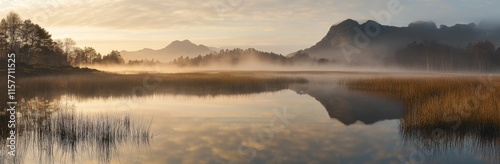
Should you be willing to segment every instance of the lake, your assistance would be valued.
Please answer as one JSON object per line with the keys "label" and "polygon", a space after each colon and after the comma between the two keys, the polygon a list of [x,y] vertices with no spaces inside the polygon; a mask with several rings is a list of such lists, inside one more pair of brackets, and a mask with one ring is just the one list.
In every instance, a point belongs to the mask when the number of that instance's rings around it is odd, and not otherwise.
{"label": "lake", "polygon": [[[436,139],[430,136],[438,132],[404,127],[405,118],[409,115],[404,102],[370,93],[350,89],[339,82],[348,79],[364,79],[374,77],[393,77],[406,76],[401,74],[351,74],[339,72],[312,72],[269,73],[258,72],[249,74],[268,77],[277,76],[285,78],[305,78],[307,83],[299,80],[290,82],[280,81],[261,87],[248,89],[244,86],[221,88],[193,88],[189,86],[168,88],[161,86],[171,81],[152,82],[156,74],[141,77],[137,76],[139,82],[114,88],[114,86],[93,86],[95,90],[81,87],[75,84],[73,89],[67,84],[49,84],[43,81],[31,79],[30,84],[43,85],[36,89],[23,90],[27,96],[20,103],[19,120],[25,126],[18,129],[18,155],[16,159],[7,159],[2,151],[4,162],[31,163],[291,163],[489,163],[498,163],[500,158],[499,148],[500,136],[495,131],[485,137],[483,134],[458,131],[439,131],[440,136],[447,136]],[[210,84],[216,85],[217,81],[209,80]],[[33,86],[21,85],[21,89]]]}

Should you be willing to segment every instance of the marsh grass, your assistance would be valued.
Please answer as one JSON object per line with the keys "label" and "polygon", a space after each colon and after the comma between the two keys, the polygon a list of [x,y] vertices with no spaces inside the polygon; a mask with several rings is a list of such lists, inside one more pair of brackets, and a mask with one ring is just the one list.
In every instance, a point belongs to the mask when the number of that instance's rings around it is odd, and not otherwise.
{"label": "marsh grass", "polygon": [[[53,161],[74,162],[79,158],[86,155],[103,163],[109,163],[115,157],[120,156],[119,146],[130,145],[149,145],[150,139],[153,137],[151,131],[151,119],[141,119],[132,117],[130,114],[126,113],[115,115],[109,114],[76,112],[73,107],[56,102],[40,101],[37,98],[32,100],[21,102],[19,106],[20,110],[18,128],[19,137],[18,141],[20,150],[32,150],[32,154],[37,157],[40,163],[55,163]],[[22,154],[29,153],[24,151],[18,151]]]}
{"label": "marsh grass", "polygon": [[227,95],[256,93],[286,89],[290,84],[297,83],[306,83],[307,81],[303,79],[274,76],[239,75],[228,73],[208,74],[210,73],[192,73],[170,74],[149,74],[127,75],[96,73],[94,74],[68,75],[62,76],[51,76],[24,78],[18,81],[20,95],[30,98],[37,97],[51,98],[66,94],[74,95],[80,97],[126,97],[141,96],[159,94],[176,94],[200,96]]}
{"label": "marsh grass", "polygon": [[[429,77],[425,78],[385,78],[353,80],[344,81],[341,83],[351,90],[363,91],[372,94],[403,102],[406,108],[403,117],[400,122],[400,132],[404,141],[411,143],[425,149],[432,154],[436,155],[443,151],[472,150],[480,151],[484,155],[491,157],[497,157],[500,153],[498,146],[500,143],[500,105],[500,78],[480,77]],[[468,148],[464,149],[462,148],[468,144]]]}
{"label": "marsh grass", "polygon": [[500,112],[499,108],[500,92],[500,78],[494,78],[488,79],[485,77],[430,77],[426,78],[389,78],[367,79],[347,81],[342,82],[350,89],[355,90],[365,91],[376,95],[398,100],[403,102],[406,107],[404,120],[405,126],[434,127],[446,127],[455,126],[458,120],[466,127],[470,125],[481,125],[480,127],[494,126],[496,128],[500,128]]}

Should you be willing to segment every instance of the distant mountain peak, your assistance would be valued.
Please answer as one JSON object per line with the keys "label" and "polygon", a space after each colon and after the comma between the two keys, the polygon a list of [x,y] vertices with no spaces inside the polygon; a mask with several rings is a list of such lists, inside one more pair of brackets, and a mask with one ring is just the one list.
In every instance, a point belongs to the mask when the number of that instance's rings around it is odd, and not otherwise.
{"label": "distant mountain peak", "polygon": [[[445,44],[458,47],[463,47],[472,41],[479,40],[488,40],[496,44],[500,43],[500,25],[499,21],[491,20],[481,21],[478,26],[473,23],[469,24],[457,24],[450,27],[442,25],[439,29],[434,21],[418,21],[410,23],[407,27],[398,27],[387,25],[382,25],[372,20],[369,20],[362,24],[352,19],[347,19],[339,23],[332,25],[326,35],[318,42],[312,46],[303,50],[306,53],[315,58],[322,58],[334,60],[341,62],[360,64],[361,63],[371,63],[383,61],[399,49],[413,42],[417,42],[425,40],[436,40]],[[293,56],[299,54],[295,51],[287,56]],[[378,31],[375,36],[374,30]],[[379,24],[379,28],[375,27]]]}
{"label": "distant mountain peak", "polygon": [[410,23],[408,26],[408,28],[418,28],[423,30],[430,29],[437,29],[437,26],[435,22],[431,21],[417,21]]}
{"label": "distant mountain peak", "polygon": [[358,24],[360,23],[352,19],[347,19],[343,21],[337,24],[337,25],[348,24]]}
{"label": "distant mountain peak", "polygon": [[190,40],[186,39],[181,42],[183,43],[189,43],[193,44]]}
{"label": "distant mountain peak", "polygon": [[161,49],[157,50],[150,49],[146,48],[138,51],[126,52],[128,51],[121,51],[123,52],[122,56],[127,60],[153,59],[158,60],[162,62],[169,62],[176,58],[181,56],[188,57],[195,57],[199,55],[204,55],[215,51],[216,49],[202,45],[202,44],[198,45],[193,43],[189,40],[185,39],[186,40],[175,40],[165,47]]}
{"label": "distant mountain peak", "polygon": [[360,23],[352,19],[347,19],[337,24],[332,26],[332,28],[335,27],[353,27],[361,25],[359,24]]}
{"label": "distant mountain peak", "polygon": [[197,45],[193,43],[189,40],[185,39],[187,40],[185,40],[179,41],[181,40],[176,40],[172,42],[168,45],[167,46],[167,47],[172,46],[194,46],[192,45],[196,46],[197,46]]}
{"label": "distant mountain peak", "polygon": [[347,19],[333,26],[332,25],[327,34],[322,40],[312,47],[313,49],[323,47],[323,48],[327,47],[331,47],[337,45],[337,46],[348,40],[350,40],[351,37],[354,33],[354,28],[360,26],[359,22],[356,21],[352,19]]}
{"label": "distant mountain peak", "polygon": [[374,24],[381,25],[381,24],[373,20],[368,20],[364,23],[362,24],[367,24],[371,23]]}

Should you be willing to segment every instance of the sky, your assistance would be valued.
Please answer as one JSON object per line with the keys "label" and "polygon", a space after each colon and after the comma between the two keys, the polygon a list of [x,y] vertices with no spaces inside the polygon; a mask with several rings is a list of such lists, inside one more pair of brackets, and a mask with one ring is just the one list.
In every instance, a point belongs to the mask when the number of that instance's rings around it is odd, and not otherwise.
{"label": "sky", "polygon": [[[344,20],[350,18],[362,23],[368,20],[375,20],[384,24],[396,26],[405,26],[414,21],[433,21],[440,25],[453,25],[457,23],[476,23],[484,19],[500,19],[499,0],[493,0],[180,0],[25,0],[0,0],[0,15],[3,19],[9,12],[13,11],[21,15],[22,19],[30,19],[50,32],[55,39],[70,38],[74,39],[79,47],[90,46],[95,48],[99,52],[105,54],[113,50],[126,50],[131,51],[146,48],[159,49],[164,47],[174,40],[190,40],[194,43],[220,48],[247,48],[251,47],[261,50],[285,54],[312,46],[324,37],[331,26]],[[385,13],[391,18],[381,17],[381,13]]]}

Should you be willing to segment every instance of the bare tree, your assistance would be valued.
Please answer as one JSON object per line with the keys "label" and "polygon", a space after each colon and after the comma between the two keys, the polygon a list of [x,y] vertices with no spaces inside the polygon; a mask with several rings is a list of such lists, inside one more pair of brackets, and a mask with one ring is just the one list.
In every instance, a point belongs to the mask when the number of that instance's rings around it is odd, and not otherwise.
{"label": "bare tree", "polygon": [[76,43],[73,39],[69,38],[65,38],[64,40],[63,38],[63,47],[64,47],[63,49],[65,53],[65,55],[68,61],[70,61],[71,56],[70,52],[75,48],[73,47],[77,44]]}
{"label": "bare tree", "polygon": [[7,23],[5,19],[2,19],[0,22],[0,59],[2,59],[6,58],[6,56],[9,50],[9,46],[8,37],[7,33],[8,27]]}
{"label": "bare tree", "polygon": [[17,13],[11,12],[7,15],[6,19],[7,27],[8,42],[10,43],[10,47],[11,51],[15,51],[18,50],[19,42],[19,36],[18,36],[20,28],[22,24],[22,21],[20,17]]}

